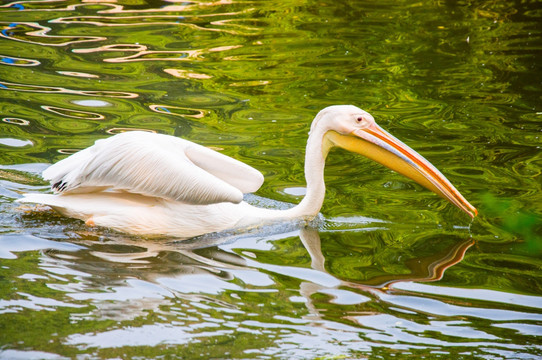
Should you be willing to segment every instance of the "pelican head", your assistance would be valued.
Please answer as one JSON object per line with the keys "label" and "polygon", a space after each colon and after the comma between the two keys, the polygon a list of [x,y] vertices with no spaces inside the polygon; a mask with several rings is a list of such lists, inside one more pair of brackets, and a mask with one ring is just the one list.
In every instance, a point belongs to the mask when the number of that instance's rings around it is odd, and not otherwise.
{"label": "pelican head", "polygon": [[319,112],[311,126],[311,136],[315,133],[320,133],[323,139],[322,150],[324,159],[331,147],[337,146],[350,151],[360,154],[381,164],[413,180],[449,201],[472,217],[477,216],[477,211],[446,178],[442,173],[423,157],[401,141],[397,139],[377,125],[373,117],[367,112],[355,106],[349,105],[334,105],[326,108]]}

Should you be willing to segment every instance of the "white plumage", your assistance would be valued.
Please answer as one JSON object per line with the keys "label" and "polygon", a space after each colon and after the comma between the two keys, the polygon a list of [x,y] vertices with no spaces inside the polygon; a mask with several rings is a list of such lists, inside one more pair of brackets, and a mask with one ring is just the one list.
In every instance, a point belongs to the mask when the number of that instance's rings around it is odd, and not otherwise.
{"label": "white plumage", "polygon": [[260,172],[245,164],[210,149],[186,140],[170,136],[140,131],[120,133],[110,138],[96,141],[94,145],[75,154],[51,166],[43,172],[43,178],[51,182],[53,189],[63,193],[84,193],[103,189],[122,190],[153,197],[159,197],[194,204],[209,204],[227,201],[237,203],[242,201],[243,193],[257,191],[263,182],[263,176]]}
{"label": "white plumage", "polygon": [[306,152],[305,167],[307,194],[299,205],[284,211],[256,208],[242,201],[244,193],[257,191],[263,182],[262,174],[250,166],[212,150],[186,140],[166,135],[138,131],[122,133],[106,139],[96,141],[94,145],[56,163],[43,172],[44,179],[49,180],[56,194],[27,194],[19,201],[49,205],[64,215],[84,220],[87,224],[108,227],[128,233],[187,237],[234,228],[239,228],[294,218],[312,219],[320,210],[325,194],[323,175],[325,160],[330,148],[336,146],[365,155],[411,178],[447,199],[473,217],[477,211],[469,204],[438,170],[413,150],[378,127],[370,114],[354,106],[329,106],[318,114],[312,124]]}

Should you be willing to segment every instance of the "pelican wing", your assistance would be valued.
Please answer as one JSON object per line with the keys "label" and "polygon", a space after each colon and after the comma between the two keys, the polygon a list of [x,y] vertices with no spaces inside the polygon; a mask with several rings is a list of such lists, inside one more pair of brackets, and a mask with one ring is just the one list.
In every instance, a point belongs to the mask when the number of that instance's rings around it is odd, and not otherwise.
{"label": "pelican wing", "polygon": [[44,179],[51,181],[53,190],[63,193],[81,193],[98,191],[106,189],[120,190],[195,204],[208,204],[222,202],[242,202],[243,193],[257,190],[263,182],[263,177],[260,172],[245,164],[220,153],[183,139],[165,135],[134,131],[120,134],[107,139],[99,140],[92,146],[77,153],[51,166],[43,172]]}

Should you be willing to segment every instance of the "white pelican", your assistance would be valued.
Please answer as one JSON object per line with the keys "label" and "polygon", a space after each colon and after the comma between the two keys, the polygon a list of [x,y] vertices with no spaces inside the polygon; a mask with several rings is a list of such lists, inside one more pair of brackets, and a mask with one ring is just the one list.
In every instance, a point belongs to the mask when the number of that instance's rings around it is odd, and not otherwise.
{"label": "white pelican", "polygon": [[250,227],[291,219],[313,219],[320,210],[325,196],[324,171],[325,159],[330,149],[335,146],[364,155],[410,178],[446,199],[474,218],[477,211],[436,168],[416,152],[378,126],[370,114],[352,105],[338,105],[328,107],[319,112],[312,123],[307,143],[305,159],[306,195],[298,205],[286,210],[261,209],[243,201],[243,193],[257,191],[263,182],[262,174],[248,165],[195,143],[171,136],[137,131],[123,133],[98,141],[92,146],[68,157],[51,166],[43,172],[43,178],[50,181],[55,194],[26,194],[19,202],[46,204],[66,216],[84,220],[88,226],[101,226],[132,234],[176,236],[186,238],[212,232]]}

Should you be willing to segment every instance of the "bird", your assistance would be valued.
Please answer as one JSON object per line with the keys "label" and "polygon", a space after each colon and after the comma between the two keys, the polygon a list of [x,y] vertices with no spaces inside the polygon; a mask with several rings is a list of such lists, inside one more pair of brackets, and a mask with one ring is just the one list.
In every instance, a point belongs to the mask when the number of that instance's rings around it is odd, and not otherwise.
{"label": "bird", "polygon": [[65,216],[82,220],[88,225],[109,228],[128,234],[151,236],[155,235],[188,238],[227,230],[246,229],[284,221],[299,219],[309,221],[318,215],[323,204],[325,194],[324,169],[326,158],[331,148],[338,147],[367,157],[411,179],[447,200],[473,218],[477,215],[477,211],[436,167],[415,151],[380,127],[369,113],[353,105],[331,105],[318,112],[311,124],[306,147],[305,164],[306,194],[299,204],[284,210],[257,207],[243,201],[244,194],[258,191],[264,180],[263,175],[251,166],[209,148],[175,136],[141,131],[124,132],[108,138],[97,140],[94,145],[75,153],[45,169],[42,174],[43,179],[50,181],[53,193],[27,193],[17,202],[45,204]]}

